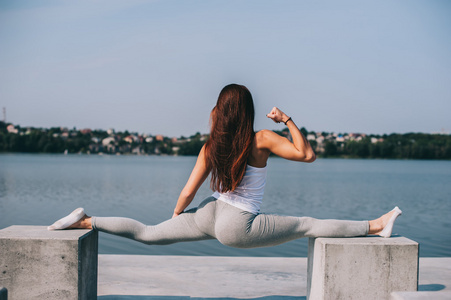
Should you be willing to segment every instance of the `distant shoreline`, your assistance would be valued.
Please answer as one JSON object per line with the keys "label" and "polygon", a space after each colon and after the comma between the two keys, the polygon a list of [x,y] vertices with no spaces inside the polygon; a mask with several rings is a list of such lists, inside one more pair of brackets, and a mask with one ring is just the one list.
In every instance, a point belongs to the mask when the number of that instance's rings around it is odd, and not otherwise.
{"label": "distant shoreline", "polygon": [[[71,129],[58,127],[46,129],[46,128],[22,127],[0,121],[0,153],[50,153],[112,155],[163,155],[196,156],[209,137],[208,134],[197,133],[189,137],[172,138],[161,135],[140,134],[132,132],[116,132],[112,129],[107,130]],[[365,159],[407,159],[430,160],[451,160],[451,134],[430,134],[418,133],[371,135],[360,133],[341,133],[308,131],[304,128],[300,128],[302,132],[320,158]],[[289,129],[285,128],[282,131],[273,131],[291,141]]]}
{"label": "distant shoreline", "polygon": [[[191,157],[195,158],[197,155],[158,154],[132,154],[128,153],[124,154],[111,154],[105,153],[101,154],[97,153],[90,154],[84,153],[70,153],[66,154],[62,153],[53,153],[33,152],[35,153],[27,152],[0,152],[0,156],[17,155],[44,156],[58,156],[65,157],[63,156],[74,157],[126,157]],[[404,158],[365,158],[359,157],[339,156],[333,157],[329,156],[325,157],[319,154],[316,159],[333,160],[371,160],[402,161],[451,161],[451,159],[426,159]],[[273,159],[282,159],[274,155],[269,156]]]}

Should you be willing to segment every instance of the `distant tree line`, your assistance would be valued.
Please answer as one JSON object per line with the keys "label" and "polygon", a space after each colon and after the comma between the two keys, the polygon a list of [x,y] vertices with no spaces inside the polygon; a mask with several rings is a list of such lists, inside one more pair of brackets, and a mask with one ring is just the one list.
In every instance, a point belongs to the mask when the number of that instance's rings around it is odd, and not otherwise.
{"label": "distant tree line", "polygon": [[[398,134],[394,134],[379,136],[369,136],[359,141],[350,141],[343,143],[338,143],[331,141],[325,141],[324,150],[321,156],[328,157],[370,158],[399,159],[442,159],[447,160],[451,159],[451,135],[415,133]],[[371,137],[375,137],[382,140],[375,143],[371,141]]]}
{"label": "distant tree line", "polygon": [[[39,153],[86,153],[125,154],[147,154],[170,155],[197,155],[205,141],[206,137],[198,133],[190,137],[182,137],[178,139],[173,139],[161,136],[143,136],[125,131],[112,134],[102,130],[85,130],[67,129],[56,127],[47,129],[39,128],[14,126],[15,131],[9,132],[7,128],[9,124],[0,121],[0,152]],[[108,137],[112,140],[106,144],[104,143]]]}
{"label": "distant tree line", "polygon": [[[58,127],[47,129],[28,127],[12,126],[0,121],[0,152],[45,153],[78,153],[143,154],[176,155],[197,155],[208,136],[197,133],[189,137],[176,138],[143,136],[126,131],[112,134],[102,130],[89,130],[63,129]],[[361,135],[358,140],[348,138],[348,134],[338,135],[325,132],[321,133],[309,132],[304,128],[300,128],[304,135],[309,137],[309,141],[319,157],[346,158],[373,158],[396,159],[442,159],[447,160],[451,159],[451,135],[445,134],[432,134],[416,133],[381,135]],[[289,131],[285,128],[284,130],[275,132],[290,139]],[[105,144],[107,137],[112,140]],[[342,138],[344,135],[347,139]]]}

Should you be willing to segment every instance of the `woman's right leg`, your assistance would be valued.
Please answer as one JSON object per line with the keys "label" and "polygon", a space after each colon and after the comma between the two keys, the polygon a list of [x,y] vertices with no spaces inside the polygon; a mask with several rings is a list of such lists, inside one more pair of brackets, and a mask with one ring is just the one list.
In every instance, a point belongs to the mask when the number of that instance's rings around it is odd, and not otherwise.
{"label": "woman's right leg", "polygon": [[192,209],[176,217],[168,220],[156,225],[146,225],[133,219],[117,217],[92,217],[91,221],[93,230],[94,229],[111,234],[117,235],[138,241],[150,245],[163,245],[187,241],[193,241],[211,239],[213,238],[199,229],[194,220],[194,216],[197,210],[198,209]]}

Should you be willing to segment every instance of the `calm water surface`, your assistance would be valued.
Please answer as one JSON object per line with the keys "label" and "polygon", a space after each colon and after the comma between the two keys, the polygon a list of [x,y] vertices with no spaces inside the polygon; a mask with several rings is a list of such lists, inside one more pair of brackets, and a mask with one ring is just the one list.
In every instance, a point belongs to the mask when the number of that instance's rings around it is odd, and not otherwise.
{"label": "calm water surface", "polygon": [[[272,158],[268,161],[268,175],[262,212],[289,215],[358,220],[375,218],[397,205],[402,208],[403,214],[396,222],[394,233],[410,238],[420,243],[420,256],[451,256],[451,161],[360,160],[320,159],[312,164],[303,164]],[[0,158],[0,229],[12,225],[48,225],[77,207],[84,207],[88,214],[100,216],[121,216],[134,218],[144,223],[155,224],[170,218],[179,193],[184,185],[195,162],[195,157],[50,155],[2,154]],[[279,246],[255,249],[236,249],[225,246],[214,240],[208,241],[183,243],[164,246],[149,246],[133,241],[101,233],[98,253],[107,254],[193,255],[246,256],[307,256],[307,239],[296,240]],[[205,182],[191,205],[195,206],[212,193]]]}

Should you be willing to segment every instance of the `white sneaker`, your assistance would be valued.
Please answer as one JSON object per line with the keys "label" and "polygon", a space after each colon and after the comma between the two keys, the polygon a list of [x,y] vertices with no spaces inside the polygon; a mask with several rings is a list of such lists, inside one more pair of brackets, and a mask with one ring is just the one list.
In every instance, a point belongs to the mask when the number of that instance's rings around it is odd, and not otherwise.
{"label": "white sneaker", "polygon": [[392,211],[394,211],[394,212],[390,219],[384,228],[379,235],[382,237],[387,238],[388,238],[391,236],[394,223],[397,217],[402,214],[402,212],[397,205]]}
{"label": "white sneaker", "polygon": [[82,208],[76,208],[72,213],[65,217],[60,219],[51,225],[46,228],[49,230],[60,230],[65,229],[69,227],[80,220],[85,216],[84,209]]}

